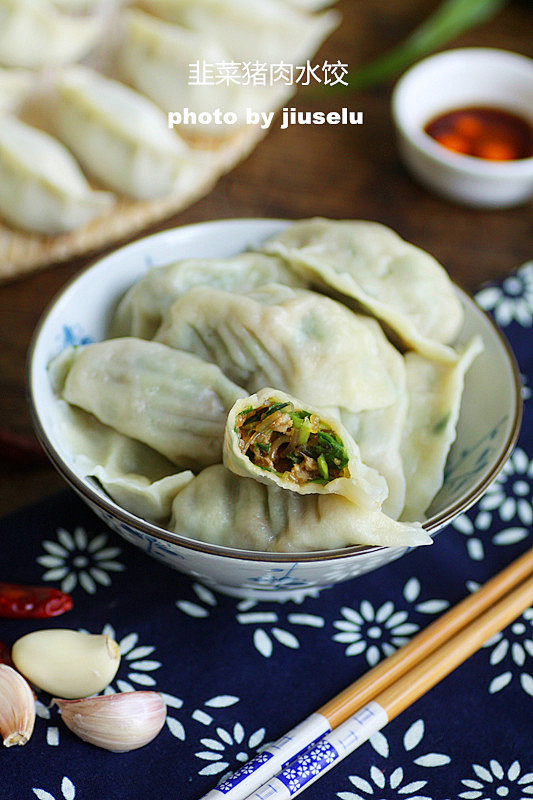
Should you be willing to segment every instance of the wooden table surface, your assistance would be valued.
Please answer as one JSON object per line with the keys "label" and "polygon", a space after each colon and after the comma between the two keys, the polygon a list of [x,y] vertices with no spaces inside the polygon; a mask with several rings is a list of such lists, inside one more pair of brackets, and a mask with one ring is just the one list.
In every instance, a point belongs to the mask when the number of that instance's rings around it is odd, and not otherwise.
{"label": "wooden table surface", "polygon": [[[329,111],[344,106],[364,114],[363,126],[302,126],[282,130],[276,125],[248,159],[220,181],[211,194],[177,216],[143,233],[199,221],[223,218],[254,217],[300,218],[318,215],[335,218],[358,218],[378,221],[393,227],[400,235],[432,253],[445,266],[454,280],[471,292],[484,280],[501,277],[533,256],[531,204],[508,210],[487,211],[467,209],[432,195],[407,176],[396,154],[390,115],[391,82],[376,88],[339,97],[326,94],[310,106],[299,94],[292,105]],[[29,342],[42,311],[67,280],[92,261],[92,257],[53,266],[0,287],[0,428],[25,436],[33,436],[25,390],[25,362]],[[339,0],[344,22],[321,49],[320,58],[348,63],[352,69],[402,40],[438,4],[437,0]],[[0,516],[65,487],[63,480],[48,464],[16,464],[0,444]],[[533,14],[527,2],[511,2],[496,18],[456,39],[450,46],[489,46],[533,55]]]}

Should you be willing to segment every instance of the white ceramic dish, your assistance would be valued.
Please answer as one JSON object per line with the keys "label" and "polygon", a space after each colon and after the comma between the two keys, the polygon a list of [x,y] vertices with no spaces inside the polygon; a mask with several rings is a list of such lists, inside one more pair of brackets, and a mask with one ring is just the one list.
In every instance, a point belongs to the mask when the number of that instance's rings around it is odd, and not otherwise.
{"label": "white ceramic dish", "polygon": [[462,48],[442,52],[421,61],[407,71],[395,86],[392,99],[392,114],[397,134],[400,155],[408,168],[421,183],[440,194],[467,205],[490,208],[506,207],[526,202],[533,196],[533,158],[496,162],[452,152],[435,141],[424,130],[424,125],[441,113],[469,106],[491,106],[514,112],[533,123],[533,60],[517,54],[492,48]]}
{"label": "white ceramic dish", "polygon": [[[112,529],[156,559],[221,591],[238,596],[284,600],[300,592],[313,591],[370,571],[403,555],[408,548],[360,547],[300,554],[275,554],[251,552],[211,545],[176,534],[136,517],[115,504],[96,482],[80,473],[68,453],[64,452],[55,429],[54,398],[46,370],[50,360],[68,344],[103,339],[113,310],[120,297],[152,265],[162,264],[186,257],[230,256],[258,243],[282,229],[287,223],[275,220],[237,220],[203,223],[165,231],[135,242],[103,258],[68,284],[45,312],[35,334],[28,362],[28,385],[30,405],[37,435],[56,468],[83,499]],[[444,486],[435,499],[425,526],[431,534],[436,533],[477,500],[496,476],[509,455],[518,433],[521,412],[520,381],[513,359],[502,337],[488,317],[466,294],[458,290],[467,318],[460,338],[465,341],[478,332],[484,338],[485,350],[468,373],[457,438],[449,457]]]}

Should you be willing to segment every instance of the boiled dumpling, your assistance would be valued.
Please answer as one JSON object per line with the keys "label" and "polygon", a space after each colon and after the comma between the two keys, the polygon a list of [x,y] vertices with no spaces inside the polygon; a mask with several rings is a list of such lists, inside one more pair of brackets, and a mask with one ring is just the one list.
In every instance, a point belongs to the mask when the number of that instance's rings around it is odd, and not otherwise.
{"label": "boiled dumpling", "polygon": [[405,357],[409,406],[401,444],[401,454],[406,477],[406,498],[402,519],[424,519],[424,514],[443,482],[444,468],[450,447],[455,439],[465,375],[476,357],[484,348],[480,337],[476,337],[464,348],[456,365],[445,365],[425,358],[416,353],[408,353]]}
{"label": "boiled dumpling", "polygon": [[203,258],[185,259],[175,263],[153,267],[127,292],[118,305],[110,330],[110,336],[133,336],[149,339],[154,336],[166,312],[174,302],[191,288],[204,285],[227,291],[247,292],[265,284],[278,282],[293,286],[302,286],[305,282],[278,258],[257,253],[249,252],[236,255],[231,258]]}
{"label": "boiled dumpling", "polygon": [[276,284],[269,284],[245,295],[202,287],[190,290],[170,307],[155,338],[172,347],[191,352],[218,365],[226,375],[251,393],[269,385],[299,397],[302,401],[319,406],[339,405],[354,411],[383,407],[395,401],[395,388],[380,355],[382,348],[391,347],[375,320],[355,314],[343,305],[317,293]]}
{"label": "boiled dumpling", "polygon": [[184,468],[193,468],[221,461],[224,428],[228,411],[237,399],[246,393],[225,377],[217,367],[190,354],[177,351],[158,343],[134,338],[122,338],[91,344],[74,350],[72,361],[64,382],[62,397],[68,402],[92,413],[102,422],[120,433],[143,442],[175,464]]}
{"label": "boiled dumpling", "polygon": [[340,412],[340,417],[343,423],[357,443],[364,463],[378,471],[386,480],[389,492],[383,504],[383,511],[394,519],[398,519],[405,504],[406,482],[400,448],[405,425],[408,406],[405,361],[401,354],[392,346],[382,350],[381,356],[395,387],[396,396],[393,403],[383,408],[364,410],[358,413],[350,412],[343,408]]}
{"label": "boiled dumpling", "polygon": [[95,17],[72,17],[61,13],[47,0],[0,0],[0,63],[5,66],[35,68],[47,65],[64,65],[80,60],[96,45],[102,32],[102,20]]}
{"label": "boiled dumpling", "polygon": [[445,271],[431,255],[401,239],[392,229],[378,223],[362,221],[334,221],[319,219],[299,221],[267,241],[261,250],[284,257],[294,268],[323,287],[328,288],[354,300],[387,325],[406,347],[447,363],[454,363],[458,358],[450,345],[459,332],[463,319],[462,307],[453,285]]}
{"label": "boiled dumpling", "polygon": [[56,121],[56,130],[59,137],[73,152],[87,171],[104,183],[119,192],[138,199],[151,199],[167,195],[189,184],[194,176],[202,175],[208,164],[193,153],[173,131],[169,130],[165,114],[145,97],[120,83],[105,77],[87,68],[77,66],[64,71],[57,81],[58,103]]}
{"label": "boiled dumpling", "polygon": [[358,446],[335,415],[301,402],[287,393],[267,387],[253,395],[237,400],[228,415],[224,437],[224,463],[234,474],[252,478],[268,485],[273,484],[300,495],[315,494],[333,494],[345,497],[361,508],[368,510],[380,510],[388,492],[384,478],[363,463]]}
{"label": "boiled dumpling", "polygon": [[65,147],[49,135],[10,116],[4,116],[0,123],[0,214],[11,224],[29,231],[47,234],[58,234],[76,229],[108,210],[113,202],[112,194],[92,190],[72,156]]}
{"label": "boiled dumpling", "polygon": [[205,469],[181,490],[174,500],[170,528],[178,533],[200,541],[247,550],[278,552],[300,552],[341,548],[356,545],[407,547],[430,544],[432,540],[419,523],[396,522],[380,511],[369,512],[359,509],[351,502],[341,496],[313,494],[302,496],[275,486],[267,486],[253,479],[237,476],[222,465],[214,465]]}

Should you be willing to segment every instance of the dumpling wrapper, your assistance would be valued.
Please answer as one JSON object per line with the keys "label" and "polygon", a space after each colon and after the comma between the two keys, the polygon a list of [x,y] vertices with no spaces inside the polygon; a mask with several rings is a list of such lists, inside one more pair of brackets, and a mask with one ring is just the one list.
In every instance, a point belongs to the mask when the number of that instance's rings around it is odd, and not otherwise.
{"label": "dumpling wrapper", "polygon": [[380,356],[382,348],[391,347],[376,321],[354,313],[343,305],[318,293],[276,284],[270,284],[244,295],[203,287],[192,289],[175,302],[167,312],[155,339],[172,347],[194,353],[205,360],[217,364],[229,378],[252,393],[266,386],[274,386],[318,407],[337,405],[356,411],[386,406],[395,400],[395,388]]}
{"label": "dumpling wrapper", "polygon": [[4,69],[0,68],[0,113],[11,112],[15,113],[30,94],[33,88],[35,78],[31,71],[24,69],[8,68]]}
{"label": "dumpling wrapper", "polygon": [[245,392],[225,377],[215,365],[207,363],[188,353],[179,352],[159,343],[133,338],[109,340],[74,348],[69,369],[64,381],[62,396],[68,402],[93,414],[102,422],[120,433],[144,443],[182,469],[197,468],[221,461],[224,429],[228,412],[238,397],[244,396]]}
{"label": "dumpling wrapper", "polygon": [[389,492],[383,504],[383,511],[394,519],[398,519],[405,504],[406,481],[400,449],[405,425],[408,406],[408,399],[406,383],[406,371],[404,357],[392,347],[383,351],[382,358],[395,387],[396,397],[395,402],[383,408],[365,410],[354,414],[344,409],[335,409],[344,425],[357,443],[364,463],[375,469],[385,478]]}
{"label": "dumpling wrapper", "polygon": [[57,356],[49,366],[49,377],[56,396],[52,413],[54,434],[62,450],[72,461],[76,469],[85,477],[95,477],[115,502],[128,511],[150,521],[163,523],[169,520],[172,503],[176,495],[195,475],[192,471],[186,470],[176,473],[175,465],[143,443],[121,434],[100,422],[95,416],[81,409],[70,405],[61,397],[68,372],[77,356],[76,348],[68,347]]}
{"label": "dumpling wrapper", "polygon": [[450,447],[455,440],[465,376],[477,355],[484,349],[481,337],[475,336],[464,349],[456,365],[446,365],[427,359],[416,353],[408,353],[405,358],[409,404],[400,450],[406,477],[406,498],[402,518],[423,519],[426,510],[442,485],[446,460]]}
{"label": "dumpling wrapper", "polygon": [[[334,415],[306,404],[286,393],[268,387],[249,397],[238,399],[228,414],[224,437],[223,458],[224,465],[234,473],[244,477],[250,477],[268,485],[272,483],[283,489],[302,495],[309,494],[334,494],[345,497],[361,508],[369,510],[380,509],[388,493],[386,482],[375,470],[363,464],[358,446],[344,427]],[[293,465],[291,471],[275,471],[276,464],[269,459],[270,451],[279,452],[279,443],[305,430],[300,422],[299,428],[292,427],[300,418],[292,420],[288,412],[305,412],[309,422],[314,414],[317,421],[316,427],[335,440],[334,450],[327,442],[325,447],[321,446],[320,438],[308,431],[305,445],[290,450],[303,459],[301,464]],[[262,435],[257,436],[255,427],[251,429],[256,435],[245,443],[240,433],[243,422],[250,416],[245,412],[284,404],[283,408],[271,416],[272,424],[266,428],[264,420],[260,427]],[[268,442],[269,453],[263,455],[259,449],[256,463],[249,456],[255,451],[253,441]],[[303,453],[312,453],[316,447],[322,451],[322,464],[317,465],[317,458],[304,458]],[[332,475],[331,479],[321,478],[320,466],[327,476]],[[341,473],[337,477],[333,476],[334,471]],[[342,458],[342,469],[337,468]]]}
{"label": "dumpling wrapper", "polygon": [[419,523],[402,523],[393,520],[380,511],[369,512],[360,509],[347,499],[336,495],[299,495],[272,485],[268,486],[253,479],[237,476],[222,465],[213,465],[201,471],[174,499],[170,528],[178,533],[199,541],[246,550],[272,552],[301,552],[342,548],[354,545],[401,546],[409,547],[431,544],[432,540]]}
{"label": "dumpling wrapper", "polygon": [[[120,77],[148,97],[167,113],[190,111],[187,124],[181,123],[177,126],[185,135],[193,132],[195,136],[224,137],[235,134],[235,130],[247,122],[247,109],[257,112],[271,111],[283,105],[294,92],[294,88],[281,82],[259,85],[221,81],[203,82],[201,76],[193,78],[191,65],[204,65],[231,64],[234,60],[218,39],[202,32],[166,22],[136,9],[123,12],[124,33],[118,52],[117,63]],[[236,123],[230,125],[221,120],[204,121],[206,113],[214,115],[217,109],[237,115]],[[200,114],[204,114],[202,123],[197,119]]]}
{"label": "dumpling wrapper", "polygon": [[106,77],[86,67],[76,66],[64,70],[57,79],[57,110],[54,121],[57,136],[69,147],[85,169],[105,185],[118,192],[139,200],[153,200],[182,190],[206,175],[211,168],[208,156],[195,154],[178,135],[169,129],[166,114],[146,97],[121,83]]}
{"label": "dumpling wrapper", "polygon": [[59,142],[45,132],[30,126],[11,116],[2,116],[0,122],[0,213],[8,223],[28,231],[46,234],[57,234],[75,230],[106,212],[114,203],[113,195],[107,192],[93,191],[70,152]]}
{"label": "dumpling wrapper", "polygon": [[22,67],[32,69],[53,65],[65,65],[78,61],[89,53],[98,42],[103,30],[102,20],[96,16],[84,17],[76,17],[61,13],[47,0],[0,0],[0,63],[7,67]]}
{"label": "dumpling wrapper", "polygon": [[193,0],[140,0],[139,5],[146,10],[168,21],[208,35],[219,42],[235,61],[275,64],[301,64],[315,52],[326,37],[340,22],[340,16],[335,10],[315,15],[292,7],[281,0],[237,0],[204,0],[200,3]]}
{"label": "dumpling wrapper", "polygon": [[266,284],[276,282],[298,287],[304,285],[304,280],[298,276],[279,258],[252,252],[246,252],[227,258],[198,258],[181,260],[175,263],[153,267],[124,295],[117,308],[111,324],[110,336],[131,336],[152,339],[172,303],[192,288],[203,285],[227,291],[247,292]]}
{"label": "dumpling wrapper", "polygon": [[264,243],[260,250],[285,258],[292,267],[306,277],[314,279],[322,288],[326,287],[354,300],[388,326],[408,349],[413,349],[428,357],[447,363],[457,362],[457,355],[450,345],[460,330],[463,319],[462,307],[453,285],[444,269],[431,255],[402,239],[391,229],[378,223],[363,221],[334,221],[316,218],[297,222]]}

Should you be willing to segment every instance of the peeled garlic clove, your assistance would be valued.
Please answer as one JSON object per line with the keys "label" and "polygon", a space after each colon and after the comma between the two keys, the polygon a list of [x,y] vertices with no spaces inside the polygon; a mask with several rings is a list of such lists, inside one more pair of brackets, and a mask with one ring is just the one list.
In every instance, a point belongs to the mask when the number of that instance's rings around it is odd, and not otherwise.
{"label": "peeled garlic clove", "polygon": [[53,695],[59,695],[66,698],[78,698],[96,694],[104,689],[114,678],[120,662],[120,651],[118,645],[110,636],[103,634],[91,634],[65,629],[46,629],[29,633],[16,641],[12,649],[12,658],[16,667],[31,683]]}
{"label": "peeled garlic clove", "polygon": [[166,705],[161,695],[152,691],[134,691],[94,697],[77,700],[53,699],[61,711],[62,720],[72,732],[85,741],[113,752],[125,752],[142,747],[154,739],[162,728],[166,717]]}
{"label": "peeled garlic clove", "polygon": [[0,664],[0,734],[6,747],[26,744],[32,734],[35,720],[35,703],[32,691],[26,680],[15,670],[5,664]]}

